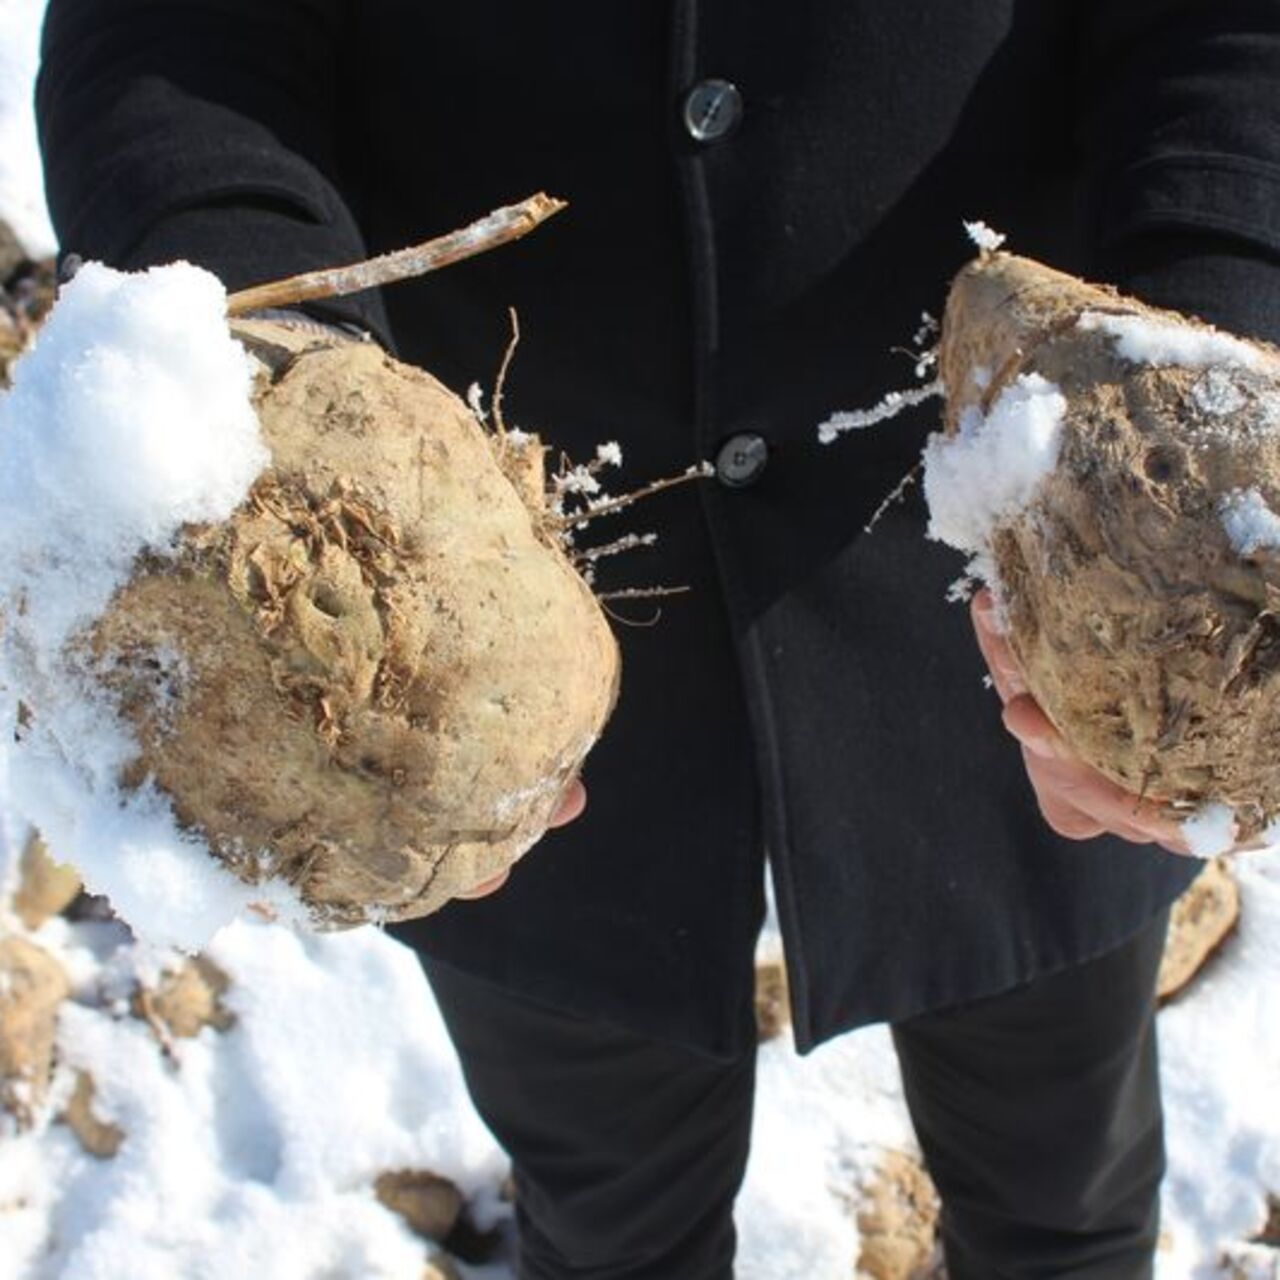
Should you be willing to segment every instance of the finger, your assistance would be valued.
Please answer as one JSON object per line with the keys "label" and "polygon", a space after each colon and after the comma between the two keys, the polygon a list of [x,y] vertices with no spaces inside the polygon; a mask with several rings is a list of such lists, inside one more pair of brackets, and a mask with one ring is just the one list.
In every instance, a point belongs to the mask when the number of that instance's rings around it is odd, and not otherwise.
{"label": "finger", "polygon": [[1107,829],[1139,843],[1159,843],[1185,850],[1185,845],[1180,828],[1153,806],[1141,801],[1132,793],[1117,786],[1086,767],[1038,759],[1034,765],[1042,786],[1058,800],[1087,814]]}
{"label": "finger", "polygon": [[1042,808],[1049,806],[1068,806],[1100,824],[1104,829],[1136,843],[1158,843],[1173,852],[1184,853],[1188,851],[1179,826],[1156,806],[1144,801],[1076,759],[1047,758],[1024,747],[1024,760]]}
{"label": "finger", "polygon": [[509,877],[509,869],[505,869],[496,875],[474,886],[470,889],[456,894],[457,899],[471,900],[484,897],[502,887]]}
{"label": "finger", "polygon": [[[549,828],[562,826],[572,821],[582,813],[586,805],[586,790],[580,779],[575,777],[564,790],[559,803],[548,823]],[[505,869],[496,875],[455,896],[466,901],[486,896],[502,887],[509,877],[510,869]]]}
{"label": "finger", "polygon": [[994,599],[985,587],[975,595],[971,607],[971,615],[978,644],[998,694],[1003,704],[1026,691],[1026,685],[1015,656],[996,623]]}
{"label": "finger", "polygon": [[1004,708],[1003,719],[1006,726],[1022,745],[1029,758],[1044,762],[1058,762],[1061,768],[1041,772],[1043,784],[1066,788],[1071,803],[1106,825],[1108,830],[1138,843],[1158,843],[1173,853],[1189,853],[1179,825],[1157,806],[1143,801],[1136,795],[1108,779],[1081,761],[1031,696],[1023,695],[1013,700]]}
{"label": "finger", "polygon": [[1081,761],[1031,696],[1024,695],[1010,701],[1003,710],[1003,722],[1023,747],[1029,773],[1034,772],[1038,795],[1043,790],[1102,823],[1106,829],[1140,843],[1159,843],[1175,852],[1187,852],[1180,827],[1156,806],[1149,804]]}
{"label": "finger", "polygon": [[553,828],[563,826],[580,816],[586,807],[587,797],[585,787],[579,778],[574,777],[562,794],[559,805],[552,815],[548,826]]}
{"label": "finger", "polygon": [[1037,790],[1037,798],[1043,818],[1053,831],[1061,837],[1073,840],[1083,840],[1090,839],[1105,833],[1105,829],[1099,822],[1071,806],[1056,801],[1053,797],[1041,795]]}
{"label": "finger", "polygon": [[[1060,793],[1038,776],[1038,760],[1030,758],[1028,774],[1042,814],[1047,824],[1061,837],[1076,840],[1090,839],[1100,835],[1110,834],[1137,845],[1162,844],[1150,830],[1134,825],[1112,814],[1104,821],[1064,800]],[[1170,852],[1186,853],[1183,846],[1166,845]]]}
{"label": "finger", "polygon": [[1149,844],[1153,842],[1152,834],[1121,819],[1110,828],[1096,816],[1074,805],[1055,777],[1045,771],[1040,758],[1030,755],[1024,747],[1023,755],[1028,777],[1042,812],[1050,826],[1061,835],[1074,839],[1086,839],[1110,832],[1134,843]]}
{"label": "finger", "polygon": [[1002,712],[1002,719],[1006,728],[1026,750],[1041,758],[1074,761],[1078,758],[1035,700],[1029,694],[1021,693],[1007,701]]}

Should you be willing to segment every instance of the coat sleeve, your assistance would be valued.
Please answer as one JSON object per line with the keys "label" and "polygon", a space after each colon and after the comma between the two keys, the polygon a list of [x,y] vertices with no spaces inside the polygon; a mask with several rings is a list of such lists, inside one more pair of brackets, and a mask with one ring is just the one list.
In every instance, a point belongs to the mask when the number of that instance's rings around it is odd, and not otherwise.
{"label": "coat sleeve", "polygon": [[[36,102],[49,205],[63,251],[130,269],[182,257],[215,271],[231,289],[309,269],[351,262],[366,255],[362,237],[341,192],[342,108],[351,91],[340,62],[346,4],[329,0],[49,0]],[[387,337],[380,299],[372,293],[323,305],[327,317],[352,321]]]}
{"label": "coat sleeve", "polygon": [[1090,0],[1081,56],[1079,138],[1089,179],[1089,219],[1103,274],[1150,301],[1188,311],[1234,330],[1280,342],[1280,5],[1271,0]]}

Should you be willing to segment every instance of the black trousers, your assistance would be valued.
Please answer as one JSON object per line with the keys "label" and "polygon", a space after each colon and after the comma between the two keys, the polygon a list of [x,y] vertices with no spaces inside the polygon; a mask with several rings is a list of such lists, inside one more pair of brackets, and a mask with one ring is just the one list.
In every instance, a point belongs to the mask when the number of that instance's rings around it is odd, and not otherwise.
{"label": "black trousers", "polygon": [[[997,997],[909,1021],[894,1028],[908,1103],[926,1161],[943,1200],[943,1234],[950,1280],[1149,1280],[1157,1232],[1158,1193],[1164,1162],[1152,996],[1168,917],[1163,915],[1127,944],[1085,965],[1044,978]],[[735,1242],[731,1211],[747,1158],[754,1083],[754,1051],[728,1063],[540,1007],[427,960],[426,970],[463,1064],[470,1093],[483,1118],[512,1157],[517,1196],[520,1280],[729,1280]]]}

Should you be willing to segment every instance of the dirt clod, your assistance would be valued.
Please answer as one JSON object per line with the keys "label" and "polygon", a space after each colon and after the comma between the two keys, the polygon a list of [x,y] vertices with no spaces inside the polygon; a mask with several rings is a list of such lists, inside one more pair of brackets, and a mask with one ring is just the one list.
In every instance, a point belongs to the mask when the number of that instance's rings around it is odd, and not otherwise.
{"label": "dirt clod", "polygon": [[421,1170],[398,1170],[380,1174],[375,1183],[375,1194],[383,1205],[397,1214],[419,1235],[436,1242],[443,1241],[456,1226],[463,1206],[463,1196],[450,1180],[430,1172]]}
{"label": "dirt clod", "polygon": [[785,964],[782,958],[765,961],[757,961],[755,968],[755,1009],[758,1041],[762,1043],[775,1038],[782,1034],[791,1023],[791,1012]]}
{"label": "dirt clod", "polygon": [[856,1266],[858,1280],[922,1280],[935,1273],[939,1200],[930,1178],[917,1160],[903,1152],[892,1151],[887,1153],[856,1215],[862,1244]]}
{"label": "dirt clod", "polygon": [[47,1090],[52,1069],[58,1006],[69,993],[68,978],[57,960],[41,947],[19,936],[0,937],[0,1108],[14,1116],[21,1128],[29,1125]]}
{"label": "dirt clod", "polygon": [[72,866],[56,862],[39,836],[33,834],[27,841],[20,859],[18,883],[13,896],[14,911],[26,927],[34,930],[51,917],[65,910],[80,892],[81,882],[78,874]]}
{"label": "dirt clod", "polygon": [[94,1113],[93,1104],[95,1085],[89,1072],[79,1071],[73,1093],[60,1119],[70,1128],[86,1152],[101,1159],[109,1159],[116,1155],[125,1137],[123,1130],[111,1123],[102,1120]]}
{"label": "dirt clod", "polygon": [[1207,866],[1175,903],[1171,914],[1169,932],[1158,976],[1157,990],[1160,1001],[1171,1000],[1184,991],[1235,928],[1240,914],[1240,891],[1226,864],[1219,858]]}

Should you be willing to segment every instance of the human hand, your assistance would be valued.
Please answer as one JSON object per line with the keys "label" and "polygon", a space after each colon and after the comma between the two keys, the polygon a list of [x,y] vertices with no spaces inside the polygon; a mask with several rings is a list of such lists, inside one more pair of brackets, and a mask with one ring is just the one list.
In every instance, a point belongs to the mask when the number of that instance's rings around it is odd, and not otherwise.
{"label": "human hand", "polygon": [[1024,764],[1044,819],[1057,834],[1069,839],[1082,840],[1109,833],[1139,844],[1155,843],[1174,853],[1190,856],[1179,826],[1157,807],[1122,788],[1082,761],[1071,749],[1026,688],[1017,660],[1002,633],[997,629],[992,596],[986,588],[975,595],[970,609],[978,642],[1003,706],[1003,724],[1021,745]]}
{"label": "human hand", "polygon": [[[586,790],[580,779],[575,777],[562,794],[559,805],[550,819],[549,828],[555,828],[565,825],[580,816],[586,806]],[[475,886],[466,892],[454,895],[458,898],[466,900],[476,899],[491,894],[503,886],[511,873],[509,868]]]}

